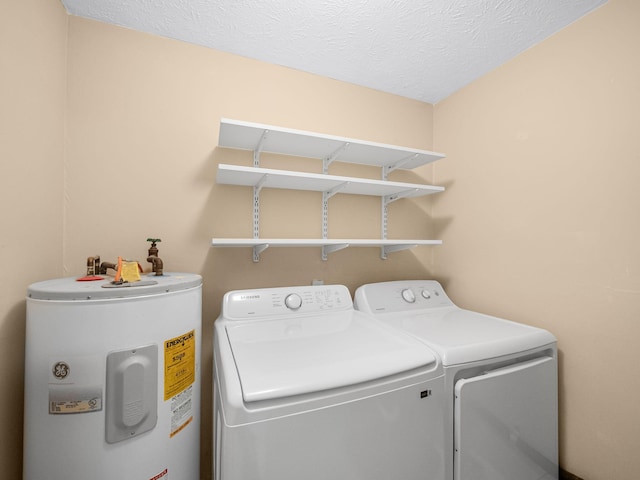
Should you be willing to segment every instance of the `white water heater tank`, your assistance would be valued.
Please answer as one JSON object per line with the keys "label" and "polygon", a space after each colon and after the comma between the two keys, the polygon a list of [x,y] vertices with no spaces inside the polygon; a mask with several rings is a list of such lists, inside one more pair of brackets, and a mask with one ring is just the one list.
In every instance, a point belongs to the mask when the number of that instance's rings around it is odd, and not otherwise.
{"label": "white water heater tank", "polygon": [[193,274],[169,273],[162,276],[143,276],[141,281],[117,286],[106,280],[82,282],[67,278],[39,282],[28,287],[25,368],[24,480],[199,480],[201,340],[201,276]]}

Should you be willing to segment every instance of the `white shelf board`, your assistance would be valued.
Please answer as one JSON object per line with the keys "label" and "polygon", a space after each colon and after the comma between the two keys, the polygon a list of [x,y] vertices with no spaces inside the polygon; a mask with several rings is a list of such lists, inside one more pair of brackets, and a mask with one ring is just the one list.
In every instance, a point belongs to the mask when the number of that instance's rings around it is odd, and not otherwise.
{"label": "white shelf board", "polygon": [[351,247],[383,247],[406,246],[408,249],[414,246],[431,245],[442,245],[442,240],[433,240],[413,239],[409,240],[353,239],[293,239],[271,238],[250,239],[246,238],[213,238],[211,244],[214,247],[252,247],[266,245],[273,247],[313,247],[336,246],[345,245]]}
{"label": "white shelf board", "polygon": [[253,247],[253,260],[258,263],[260,254],[269,247],[321,247],[323,260],[326,260],[328,254],[349,247],[381,247],[381,257],[384,259],[390,253],[426,245],[438,245],[442,244],[442,240],[391,240],[369,239],[290,239],[272,238],[268,239],[224,238],[214,238],[211,243],[213,247]]}
{"label": "white shelf board", "polygon": [[220,164],[217,173],[217,182],[221,184],[248,186],[267,188],[288,189],[361,195],[382,196],[400,195],[404,197],[416,197],[444,191],[444,187],[419,184],[396,182],[301,172]]}
{"label": "white shelf board", "polygon": [[446,157],[441,153],[336,136],[222,118],[220,122],[219,141],[220,147],[266,152],[320,159],[332,157],[336,152],[335,161],[386,167],[412,169]]}

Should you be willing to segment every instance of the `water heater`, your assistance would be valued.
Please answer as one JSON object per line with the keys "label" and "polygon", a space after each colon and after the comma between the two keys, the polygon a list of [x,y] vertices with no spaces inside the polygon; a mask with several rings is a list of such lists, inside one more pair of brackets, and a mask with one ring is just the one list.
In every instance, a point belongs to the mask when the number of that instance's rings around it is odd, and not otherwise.
{"label": "water heater", "polygon": [[107,280],[80,282],[73,277],[35,283],[28,288],[25,369],[24,480],[199,480],[201,317],[201,276],[193,274],[169,273],[162,276],[143,276],[141,281],[116,285]]}

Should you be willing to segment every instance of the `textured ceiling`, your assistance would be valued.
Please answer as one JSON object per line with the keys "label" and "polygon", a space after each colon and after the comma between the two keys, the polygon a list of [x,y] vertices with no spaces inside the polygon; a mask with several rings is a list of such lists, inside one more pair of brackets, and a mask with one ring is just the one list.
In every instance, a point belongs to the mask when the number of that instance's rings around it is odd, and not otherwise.
{"label": "textured ceiling", "polygon": [[431,103],[435,103],[563,28],[605,2],[605,0],[61,0],[71,14],[212,48]]}

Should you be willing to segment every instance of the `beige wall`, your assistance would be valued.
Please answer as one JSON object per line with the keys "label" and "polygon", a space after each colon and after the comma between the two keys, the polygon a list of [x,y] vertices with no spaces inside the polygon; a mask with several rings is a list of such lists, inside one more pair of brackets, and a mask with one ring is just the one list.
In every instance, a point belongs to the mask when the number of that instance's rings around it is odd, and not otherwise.
{"label": "beige wall", "polygon": [[640,115],[640,3],[634,0],[612,0],[606,5],[435,106],[435,147],[449,156],[435,167],[436,182],[448,186],[447,192],[436,199],[433,212],[444,244],[436,253],[436,274],[446,282],[450,295],[464,306],[549,328],[559,339],[561,374],[561,463],[566,469],[589,480],[635,480],[640,470],[638,450],[640,380],[636,345],[640,336]]}
{"label": "beige wall", "polygon": [[[225,117],[425,148],[432,145],[432,106],[426,104],[183,43],[72,17],[69,32],[68,170],[66,188],[65,273],[76,274],[88,255],[99,253],[104,260],[120,255],[136,258],[146,256],[146,238],[153,235],[163,239],[159,247],[168,268],[203,272],[207,286],[208,316],[216,314],[219,297],[226,289],[276,284],[309,283],[315,278],[354,285],[368,272],[382,278],[401,267],[416,276],[426,273],[415,261],[430,258],[429,247],[400,254],[382,263],[377,250],[348,250],[333,254],[328,262],[320,262],[320,249],[269,249],[259,264],[252,264],[250,250],[222,250],[209,248],[211,237],[252,236],[252,189],[215,184],[217,162],[252,165],[252,154],[216,149],[220,117]],[[321,195],[317,193],[263,191],[261,232],[263,236],[317,237],[321,236]],[[330,205],[330,235],[336,237],[380,236],[379,201],[368,198],[334,198]],[[393,209],[389,236],[431,236],[431,227],[423,212],[418,221],[402,222],[407,213]],[[262,165],[321,171],[321,161],[284,159],[264,154]],[[428,208],[428,198],[409,206],[409,212],[417,215]],[[334,173],[360,169],[334,165]],[[368,267],[353,269],[365,259],[373,260]],[[365,175],[380,175],[380,170],[361,169]]]}
{"label": "beige wall", "polygon": [[[252,236],[252,191],[248,188],[216,185],[215,176],[217,162],[251,165],[253,156],[216,149],[220,116],[424,148],[431,148],[432,106],[183,43],[147,35],[78,18],[71,18],[69,38],[68,167],[66,188],[64,269],[69,275],[81,274],[86,257],[98,253],[105,259],[146,257],[146,237],[161,237],[160,252],[167,270],[199,272],[204,278],[202,473],[208,479],[211,459],[211,420],[212,328],[224,292],[232,289],[312,283],[313,278],[354,287],[368,280],[404,276],[430,276],[425,264],[431,259],[429,247],[394,255],[387,261],[380,260],[377,249],[339,251],[322,263],[320,249],[270,249],[263,253],[260,263],[252,263],[250,249],[211,249],[211,237]],[[262,197],[262,236],[317,237],[321,236],[321,194],[264,191]],[[330,234],[337,238],[380,235],[379,202],[371,199],[334,199],[330,206]],[[419,215],[421,228],[412,221],[402,224],[399,209],[390,227],[391,235],[409,234],[428,239],[431,234],[426,214],[415,209],[428,208],[427,200],[412,205],[407,212]],[[264,155],[262,165],[321,171],[320,161],[280,159]]]}
{"label": "beige wall", "polygon": [[[454,299],[461,305],[549,328],[558,336],[561,353],[561,439],[563,467],[590,480],[632,479],[640,468],[634,449],[640,419],[634,409],[640,388],[633,352],[640,304],[639,205],[638,123],[640,67],[634,47],[640,43],[640,6],[632,0],[615,0],[444,101],[433,106],[190,45],[68,16],[57,0],[0,1],[0,97],[0,149],[3,159],[0,258],[5,269],[0,300],[0,367],[4,380],[0,395],[0,463],[7,478],[19,478],[20,462],[25,288],[32,281],[82,273],[86,256],[145,258],[147,236],[161,236],[160,252],[168,269],[198,272],[204,276],[203,421],[203,478],[208,478],[211,453],[211,332],[223,292],[235,288],[310,283],[314,278],[354,286],[367,281],[435,276],[443,281]],[[246,249],[211,249],[211,237],[251,236],[251,190],[215,184],[216,163],[251,164],[250,155],[215,149],[220,116],[446,152],[448,158],[435,166],[436,181],[449,189],[434,200],[434,221],[430,222],[431,200],[403,201],[391,205],[390,237],[444,238],[444,246],[398,253],[381,262],[377,249],[346,249],[321,262],[318,249],[268,249],[256,265]],[[320,234],[321,211],[319,194],[263,191],[262,236],[316,237]],[[377,237],[380,228],[378,200],[335,196],[331,201],[330,235],[334,237]],[[263,155],[263,165],[320,171],[319,162]],[[376,169],[333,165],[333,173],[378,176]],[[431,167],[395,177],[407,181],[433,180]]]}
{"label": "beige wall", "polygon": [[[250,249],[211,249],[211,237],[251,236],[251,189],[215,185],[216,163],[252,164],[252,155],[216,149],[220,116],[428,149],[432,148],[432,106],[375,91],[178,42],[74,17],[67,18],[57,0],[42,0],[20,10],[20,15],[43,22],[52,9],[56,14],[46,22],[60,21],[59,46],[34,28],[25,37],[34,37],[43,55],[58,54],[59,68],[55,78],[37,71],[39,55],[31,62],[32,50],[18,45],[15,52],[16,63],[27,62],[40,76],[26,72],[16,75],[15,88],[34,87],[13,101],[25,125],[18,126],[7,117],[8,134],[17,137],[8,157],[21,176],[8,182],[20,201],[4,200],[1,216],[15,222],[15,244],[1,244],[7,272],[24,267],[17,277],[3,276],[9,285],[2,334],[3,343],[12,341],[12,351],[3,346],[0,361],[12,372],[0,394],[3,419],[2,439],[1,462],[17,473],[20,467],[21,407],[24,329],[24,293],[28,283],[52,277],[82,275],[88,255],[100,254],[103,260],[115,261],[118,255],[144,260],[149,236],[162,238],[159,248],[167,270],[198,272],[204,276],[202,478],[211,478],[211,397],[212,327],[223,293],[229,289],[311,283],[313,278],[354,287],[368,280],[431,276],[432,250],[430,246],[391,255],[388,261],[380,261],[378,249],[349,249],[332,254],[326,262],[320,261],[320,249],[271,249],[263,253],[261,263],[252,263]],[[320,237],[321,211],[320,194],[263,191],[263,236]],[[334,237],[378,237],[380,232],[379,201],[369,198],[333,198],[330,204],[330,234]],[[427,198],[408,203],[406,211],[392,204],[389,237],[432,238]],[[321,162],[264,155],[263,165],[321,171]],[[332,165],[332,173],[380,176],[380,170]],[[395,178],[430,177],[430,166]],[[25,41],[17,30],[10,38]],[[2,95],[15,96],[15,91],[4,90]],[[37,237],[45,233],[52,238],[47,241]],[[4,450],[5,443],[12,443],[11,452]]]}
{"label": "beige wall", "polygon": [[62,264],[64,110],[66,71],[65,65],[67,16],[61,4],[47,0],[0,0],[0,264],[3,270],[0,279],[0,379],[0,466],[3,478],[17,479],[21,476],[23,376],[25,297],[26,287],[38,279],[61,276]]}

